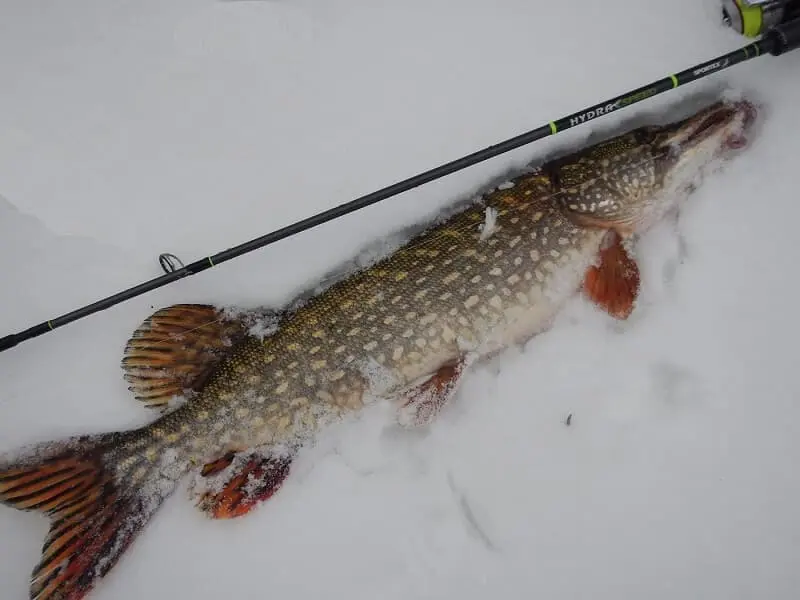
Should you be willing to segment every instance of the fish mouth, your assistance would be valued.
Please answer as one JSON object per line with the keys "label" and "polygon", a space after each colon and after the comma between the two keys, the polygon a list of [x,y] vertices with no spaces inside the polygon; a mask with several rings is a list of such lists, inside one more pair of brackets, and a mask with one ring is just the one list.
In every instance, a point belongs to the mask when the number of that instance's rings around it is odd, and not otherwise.
{"label": "fish mouth", "polygon": [[740,133],[733,133],[726,138],[725,143],[727,148],[735,150],[746,147],[750,140],[746,137],[746,133],[750,130],[756,121],[758,116],[758,110],[753,103],[746,101],[741,101],[735,104],[733,108],[735,115],[741,115],[741,120],[742,124]]}
{"label": "fish mouth", "polygon": [[684,143],[696,145],[717,134],[723,134],[721,145],[723,150],[735,150],[743,148],[749,143],[745,134],[756,120],[757,112],[755,105],[747,101],[739,101],[733,103],[719,104],[712,107],[696,121]]}
{"label": "fish mouth", "polygon": [[718,151],[738,150],[747,146],[749,142],[746,134],[755,122],[759,111],[754,104],[745,100],[740,100],[733,102],[719,102],[709,107],[704,111],[680,123],[669,137],[668,143],[684,149],[698,147],[711,138],[718,138]]}

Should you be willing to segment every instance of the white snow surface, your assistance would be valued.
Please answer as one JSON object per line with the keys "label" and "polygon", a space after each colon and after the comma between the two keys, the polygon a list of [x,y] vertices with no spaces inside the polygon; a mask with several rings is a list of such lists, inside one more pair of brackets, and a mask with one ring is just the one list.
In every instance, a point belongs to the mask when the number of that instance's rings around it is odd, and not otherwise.
{"label": "white snow surface", "polygon": [[[353,422],[333,427],[297,459],[292,475],[278,495],[242,520],[209,522],[191,505],[184,486],[172,497],[90,597],[99,600],[257,598],[333,598],[788,599],[800,588],[799,450],[797,265],[800,204],[796,185],[800,137],[800,53],[757,59],[466,170],[56,330],[0,355],[0,451],[73,434],[129,429],[153,418],[130,397],[118,364],[129,333],[153,310],[179,301],[251,306],[281,306],[369,244],[430,217],[508,171],[556,150],[571,149],[636,115],[654,116],[701,91],[725,88],[760,102],[762,124],[749,149],[700,187],[675,222],[652,229],[637,248],[644,285],[637,313],[622,325],[576,298],[548,333],[468,374],[456,399],[427,430],[399,433],[388,406],[378,405]],[[160,274],[157,253],[171,251],[190,262],[738,47],[747,41],[721,25],[717,0],[543,2],[537,0],[272,0],[241,2],[205,0],[5,0],[0,6],[0,335],[15,332]],[[4,600],[25,599],[47,526],[44,516],[2,507],[0,511],[0,582]]]}

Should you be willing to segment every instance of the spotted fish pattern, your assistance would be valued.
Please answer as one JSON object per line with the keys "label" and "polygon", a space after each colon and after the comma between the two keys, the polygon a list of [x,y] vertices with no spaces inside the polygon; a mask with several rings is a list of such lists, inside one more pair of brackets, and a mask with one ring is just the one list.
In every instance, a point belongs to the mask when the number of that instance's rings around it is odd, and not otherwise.
{"label": "spotted fish pattern", "polygon": [[[316,415],[361,408],[367,393],[380,386],[383,393],[392,393],[470,350],[479,352],[507,345],[511,339],[528,337],[543,325],[563,297],[576,291],[606,232],[576,226],[552,199],[555,189],[546,175],[534,174],[515,179],[513,185],[489,194],[484,202],[468,208],[409,242],[389,257],[328,289],[288,316],[275,334],[263,340],[252,338],[243,341],[220,366],[195,400],[163,419],[151,432],[177,445],[179,439],[189,442],[181,451],[201,462],[228,417],[236,423],[234,444],[245,447],[287,441],[303,426],[315,427]],[[492,230],[486,232],[487,211],[491,214]]]}
{"label": "spotted fish pattern", "polygon": [[[110,571],[162,502],[188,473],[195,472],[210,483],[197,503],[211,518],[239,517],[276,492],[287,476],[296,450],[322,426],[377,399],[397,397],[417,415],[434,414],[455,392],[467,366],[544,331],[564,303],[579,290],[611,314],[624,319],[631,311],[638,287],[638,271],[623,242],[655,222],[675,203],[675,193],[713,156],[730,149],[753,120],[754,108],[747,102],[714,104],[685,119],[662,126],[636,129],[528,170],[429,226],[389,255],[277,313],[229,313],[208,305],[176,305],[157,311],[142,323],[127,344],[122,365],[131,390],[146,406],[163,412],[151,424],[132,431],[79,437],[36,445],[0,464],[0,502],[24,510],[37,510],[49,515],[52,524],[31,581],[31,598],[80,600]],[[253,317],[270,318],[273,326],[263,335],[252,334]]]}

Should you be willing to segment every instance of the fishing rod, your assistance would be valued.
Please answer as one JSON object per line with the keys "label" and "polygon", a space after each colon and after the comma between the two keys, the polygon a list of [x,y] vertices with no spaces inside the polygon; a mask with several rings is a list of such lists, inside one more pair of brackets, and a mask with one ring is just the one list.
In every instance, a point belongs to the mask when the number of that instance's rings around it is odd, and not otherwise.
{"label": "fishing rod", "polygon": [[[20,332],[0,338],[0,352],[72,322],[243,255],[322,224],[525,145],[572,128],[746,61],[768,54],[778,56],[800,47],[800,18],[788,21],[776,22],[768,28],[760,39],[740,48],[587,108],[501,142],[309,217],[262,236],[184,266],[174,255],[164,254],[158,257],[165,274],[60,316],[45,321]],[[751,25],[749,31],[759,31]]]}

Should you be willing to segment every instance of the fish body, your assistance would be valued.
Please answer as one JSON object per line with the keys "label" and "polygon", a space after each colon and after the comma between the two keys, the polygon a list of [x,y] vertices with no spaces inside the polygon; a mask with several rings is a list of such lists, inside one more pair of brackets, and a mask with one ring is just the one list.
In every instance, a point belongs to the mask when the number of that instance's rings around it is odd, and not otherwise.
{"label": "fish body", "polygon": [[[598,252],[606,231],[577,226],[552,202],[553,187],[546,175],[534,174],[516,179],[512,188],[490,194],[484,203],[468,208],[418,236],[384,260],[332,286],[285,317],[274,334],[263,339],[246,338],[226,358],[195,399],[153,425],[150,431],[178,438],[175,449],[198,463],[223,450],[219,443],[247,447],[290,442],[307,426],[314,430],[317,417],[360,409],[370,397],[392,395],[468,352],[483,356],[528,338],[542,330],[567,298],[573,295]],[[226,420],[225,439],[221,443],[218,428]],[[491,232],[485,227],[487,210],[490,216]]]}
{"label": "fish body", "polygon": [[[122,364],[136,396],[150,406],[164,408],[171,397],[188,390],[189,400],[140,429],[42,444],[0,466],[0,501],[20,509],[44,511],[53,521],[31,584],[31,598],[80,600],[110,570],[153,513],[184,476],[197,469],[210,478],[227,471],[221,494],[206,496],[212,516],[237,516],[236,508],[246,499],[246,478],[268,498],[288,473],[292,451],[326,424],[379,398],[424,398],[416,407],[426,409],[450,396],[465,366],[542,333],[566,301],[582,288],[591,299],[619,318],[629,315],[638,286],[638,272],[623,243],[655,223],[670,209],[695,174],[713,157],[741,143],[743,133],[753,121],[754,109],[749,103],[717,103],[687,119],[664,126],[640,128],[527,171],[422,231],[388,256],[340,280],[281,314],[273,331],[265,336],[250,335],[244,320],[203,305],[180,305],[161,310],[144,322],[129,341]],[[245,454],[256,447],[264,450],[266,459],[253,461]]]}

